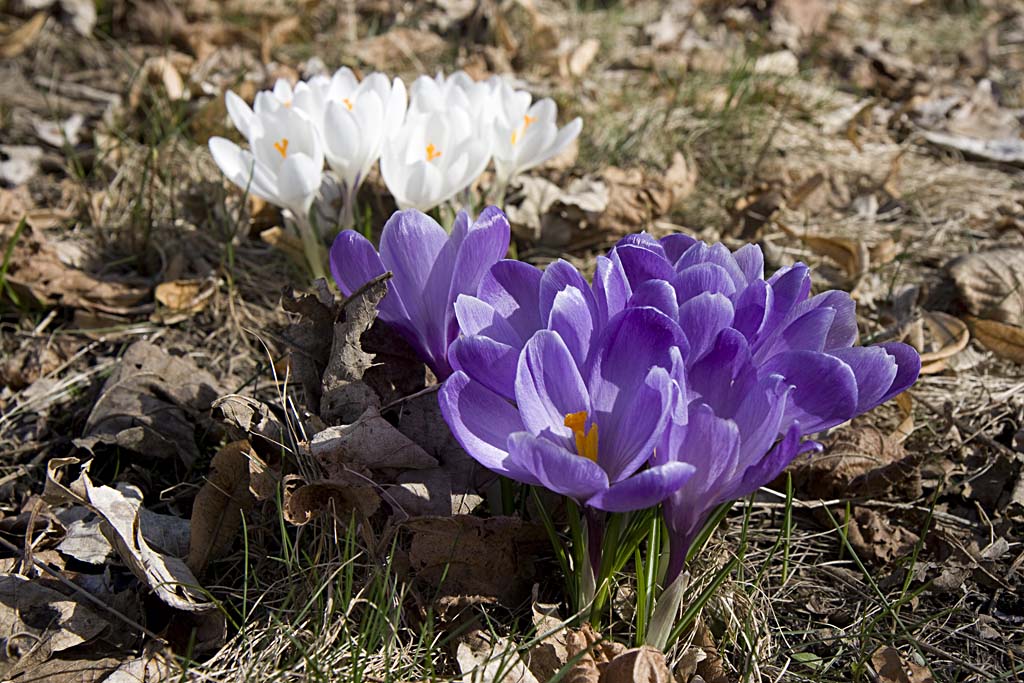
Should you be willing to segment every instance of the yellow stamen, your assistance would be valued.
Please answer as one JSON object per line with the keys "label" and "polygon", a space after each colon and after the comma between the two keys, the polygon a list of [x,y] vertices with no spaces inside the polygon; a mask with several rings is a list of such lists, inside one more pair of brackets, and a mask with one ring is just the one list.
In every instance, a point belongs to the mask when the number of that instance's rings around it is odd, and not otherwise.
{"label": "yellow stamen", "polygon": [[353,103],[347,98],[343,98],[342,101],[346,106],[349,111],[353,111]]}
{"label": "yellow stamen", "polygon": [[511,137],[511,143],[514,145],[524,136],[527,130],[537,119],[527,114],[523,118],[523,124],[517,129],[512,132]]}
{"label": "yellow stamen", "polygon": [[279,142],[275,142],[273,146],[279,153],[283,157],[281,158],[286,158],[287,154],[287,149],[290,141],[286,138],[282,138]]}
{"label": "yellow stamen", "polygon": [[426,146],[426,160],[430,162],[438,158],[443,154],[436,148],[434,144],[431,143]]}
{"label": "yellow stamen", "polygon": [[293,103],[293,101],[289,99],[290,100],[285,101],[282,103],[285,108],[291,108]]}
{"label": "yellow stamen", "polygon": [[592,423],[589,430],[585,431],[587,416],[586,410],[565,415],[564,424],[573,431],[577,454],[590,460],[596,462],[598,451],[598,427],[596,423]]}

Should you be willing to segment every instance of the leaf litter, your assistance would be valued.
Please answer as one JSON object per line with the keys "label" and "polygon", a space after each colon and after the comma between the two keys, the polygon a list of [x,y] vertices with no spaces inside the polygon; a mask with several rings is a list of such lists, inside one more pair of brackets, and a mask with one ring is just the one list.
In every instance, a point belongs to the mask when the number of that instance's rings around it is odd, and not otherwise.
{"label": "leaf litter", "polygon": [[[54,147],[9,177],[2,213],[5,246],[23,214],[28,220],[6,272],[14,292],[52,318],[22,322],[15,339],[4,338],[4,406],[36,406],[0,423],[0,437],[32,435],[0,527],[3,537],[113,603],[125,586],[171,599],[131,557],[188,558],[194,585],[230,582],[243,547],[275,533],[277,496],[306,539],[332,524],[355,521],[373,561],[395,537],[422,594],[499,616],[525,602],[547,553],[542,534],[468,514],[485,509],[490,478],[462,453],[438,415],[432,377],[371,313],[387,285],[382,282],[341,303],[322,285],[278,305],[280,287],[296,280],[282,259],[272,277],[260,268],[272,252],[245,236],[275,224],[248,221],[229,237],[240,263],[228,277],[159,272],[159,246],[127,267],[99,268],[75,242],[88,229],[108,238],[142,208],[155,233],[197,239],[230,223],[208,197],[195,215],[171,184],[134,185],[132,159],[154,154],[194,187],[220,188],[206,158],[183,161],[172,148],[138,144],[136,122],[170,104],[188,113],[197,141],[226,125],[221,92],[230,85],[247,97],[279,76],[306,72],[298,52],[409,74],[458,64],[481,76],[510,70],[573,102],[598,132],[580,147],[575,165],[539,168],[509,200],[521,256],[541,262],[561,255],[583,263],[627,231],[683,230],[707,239],[759,240],[773,269],[804,259],[822,266],[816,286],[842,286],[858,297],[862,338],[911,340],[929,358],[930,372],[905,399],[826,436],[826,454],[794,468],[792,524],[785,529],[788,570],[779,570],[778,554],[747,598],[731,578],[708,606],[689,642],[664,663],[681,680],[726,680],[731,676],[817,675],[832,661],[865,663],[878,680],[928,680],[927,667],[960,680],[1010,668],[1020,646],[1019,574],[1013,565],[1024,505],[1019,278],[1019,183],[1008,169],[1019,130],[1020,11],[1005,2],[983,3],[981,23],[916,2],[890,9],[904,20],[872,24],[870,2],[685,3],[668,11],[649,3],[576,10],[525,1],[396,11],[392,3],[355,3],[337,17],[295,13],[280,4],[141,3],[110,21],[131,31],[134,83],[110,71],[108,55],[78,36],[74,2],[5,20],[4,48],[29,76],[13,104],[11,144],[38,145],[40,121],[67,138],[64,123],[82,113],[75,152],[100,171],[85,202],[57,202],[55,181],[66,173]],[[586,628],[563,630],[555,663],[583,654],[568,680],[664,679],[657,656],[612,645]],[[763,491],[745,509],[748,526],[732,515],[707,553],[716,559],[745,543],[744,577],[759,576],[781,530],[780,497]],[[93,658],[88,674],[79,661],[31,659],[36,675],[73,680],[154,676],[162,659],[136,650],[128,657]],[[871,621],[874,600],[825,508],[900,615],[921,615],[925,658]],[[95,453],[74,498],[39,511],[27,497],[54,456],[85,455],[72,438]],[[448,675],[495,675],[490,655],[512,651],[542,681],[514,632],[444,657]],[[137,349],[101,330],[92,338],[51,336],[64,322],[91,318],[99,325],[172,325]],[[448,582],[443,556],[458,557],[461,541],[501,532],[501,561],[524,569],[503,587],[493,581],[509,569],[469,556]],[[50,87],[36,83],[29,61],[62,39],[77,59]],[[187,623],[137,604],[123,613],[152,625],[168,640]],[[41,582],[37,571],[28,582],[61,592],[53,604],[77,603],[82,594]],[[236,25],[232,11],[267,22],[260,31]],[[224,627],[216,622],[199,641],[216,649]],[[124,623],[91,602],[83,605],[119,629]],[[809,636],[777,636],[797,625],[814,624]],[[109,508],[121,510],[141,531],[129,531]],[[150,378],[132,377],[135,358],[143,360]],[[262,367],[256,381],[233,366]],[[840,90],[822,85],[821,74],[845,84]],[[907,39],[906,31],[950,40]],[[899,604],[905,579],[914,598]],[[615,115],[628,122],[619,140]]]}

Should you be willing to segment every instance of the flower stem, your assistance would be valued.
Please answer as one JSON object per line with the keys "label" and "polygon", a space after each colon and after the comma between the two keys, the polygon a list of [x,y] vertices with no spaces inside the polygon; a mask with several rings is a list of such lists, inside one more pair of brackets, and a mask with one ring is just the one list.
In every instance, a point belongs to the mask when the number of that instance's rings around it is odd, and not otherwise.
{"label": "flower stem", "polygon": [[308,215],[295,214],[296,225],[299,232],[308,266],[314,279],[327,279],[324,268],[325,256],[323,245]]}

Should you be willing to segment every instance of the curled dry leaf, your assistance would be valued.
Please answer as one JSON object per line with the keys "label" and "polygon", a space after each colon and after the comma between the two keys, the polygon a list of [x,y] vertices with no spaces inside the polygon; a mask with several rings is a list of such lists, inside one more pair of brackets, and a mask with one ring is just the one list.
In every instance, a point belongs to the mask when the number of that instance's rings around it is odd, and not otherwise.
{"label": "curled dry leaf", "polygon": [[885,565],[908,555],[919,541],[920,537],[876,510],[864,507],[855,507],[848,525],[848,537],[851,544],[860,557]]}
{"label": "curled dry leaf", "polygon": [[128,105],[131,110],[137,110],[154,87],[161,87],[167,99],[173,101],[189,99],[191,94],[182,76],[190,71],[194,63],[193,58],[185,54],[173,52],[166,55],[153,56],[145,60],[128,94]]}
{"label": "curled dry leaf", "polygon": [[993,250],[960,256],[949,263],[945,268],[955,285],[959,301],[970,315],[1024,328],[1024,248],[1017,247]]}
{"label": "curled dry leaf", "polygon": [[256,457],[246,440],[229,443],[219,450],[211,462],[210,471],[193,504],[191,519],[191,533],[188,551],[187,565],[197,575],[202,575],[211,560],[223,557],[232,546],[241,527],[243,515],[251,509],[256,500],[250,489],[250,478],[251,459]]}
{"label": "curled dry leaf", "polygon": [[940,372],[946,369],[946,360],[962,351],[970,341],[970,332],[966,324],[961,320],[943,312],[930,312],[924,312],[923,319],[930,333],[934,346],[939,347],[935,350],[921,353],[921,374],[930,374]]}
{"label": "curled dry leaf", "polygon": [[198,368],[191,360],[172,356],[149,342],[135,342],[125,353],[104,386],[87,419],[83,437],[74,441],[78,447],[94,450],[99,444],[114,445],[151,458],[178,458],[189,467],[200,456],[196,442],[196,425],[209,426],[208,411],[220,392],[212,375]]}
{"label": "curled dry leaf", "polygon": [[304,484],[297,478],[286,478],[286,485],[284,514],[287,521],[296,525],[304,525],[319,515],[325,513],[332,513],[343,522],[347,522],[354,512],[358,519],[366,519],[375,513],[380,504],[380,497],[371,481],[365,477],[350,473],[333,479]]}
{"label": "curled dry leaf", "polygon": [[176,609],[188,612],[207,612],[215,608],[201,591],[198,580],[182,560],[161,553],[152,548],[142,534],[140,519],[142,493],[133,487],[125,486],[123,492],[107,486],[94,486],[84,468],[78,479],[68,487],[60,482],[61,467],[79,462],[74,458],[56,458],[48,463],[44,496],[50,503],[71,502],[86,506],[101,519],[103,533],[133,574],[146,585],[166,604]]}
{"label": "curled dry leaf", "polygon": [[1024,364],[1024,328],[1004,323],[998,321],[967,316],[967,323],[975,338],[984,346],[998,356],[1011,360],[1019,364]]}
{"label": "curled dry leaf", "polygon": [[215,413],[226,426],[231,439],[236,441],[248,439],[253,447],[265,460],[270,461],[275,457],[279,457],[284,431],[281,423],[268,405],[253,398],[237,394],[231,394],[217,399],[212,406]]}
{"label": "curled dry leaf", "polygon": [[441,57],[447,48],[447,44],[444,39],[432,32],[405,27],[399,27],[382,34],[364,38],[349,46],[349,50],[356,58],[377,70],[387,72],[398,72],[412,68],[422,72],[426,71],[425,64],[433,63]]}

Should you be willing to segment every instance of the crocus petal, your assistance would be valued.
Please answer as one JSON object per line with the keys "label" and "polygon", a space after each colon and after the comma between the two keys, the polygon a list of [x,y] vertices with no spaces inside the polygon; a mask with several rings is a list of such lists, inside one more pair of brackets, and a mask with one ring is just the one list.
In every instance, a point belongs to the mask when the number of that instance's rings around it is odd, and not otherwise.
{"label": "crocus petal", "polygon": [[449,347],[448,356],[449,363],[455,371],[463,371],[472,379],[499,395],[510,400],[514,400],[514,393],[517,364],[521,349],[486,336],[464,336],[455,340]]}
{"label": "crocus petal", "polygon": [[568,439],[572,431],[564,424],[566,416],[583,411],[590,413],[590,406],[585,385],[572,355],[560,336],[548,330],[540,330],[529,340],[523,350],[518,363],[515,387],[516,402],[527,430],[536,435],[544,434],[559,435]]}
{"label": "crocus petal", "polygon": [[611,320],[597,343],[587,385],[593,407],[592,418],[598,426],[598,458],[613,483],[634,472],[647,458],[667,420],[672,382],[668,370],[672,368],[673,353],[670,349],[686,342],[676,323],[654,308],[628,308]]}
{"label": "crocus petal", "polygon": [[251,125],[254,116],[253,112],[245,101],[238,95],[234,92],[229,90],[225,94],[225,100],[227,111],[232,122],[236,129],[247,139],[250,137]]}
{"label": "crocus petal", "polygon": [[732,254],[732,255],[747,281],[748,284],[761,280],[764,275],[764,260],[763,253],[760,246],[756,244],[750,243],[745,245]]}
{"label": "crocus petal", "polygon": [[801,441],[802,431],[798,423],[793,423],[783,439],[763,458],[756,464],[745,471],[742,480],[731,493],[730,497],[739,498],[745,497],[772,481],[782,473],[785,469],[798,455],[812,451],[819,452],[823,449],[817,441]]}
{"label": "crocus petal", "polygon": [[[506,255],[510,242],[510,225],[504,214],[496,207],[491,206],[484,209],[459,245],[453,270],[448,274],[450,288],[447,299],[449,306],[462,294],[476,294],[480,281],[491,266]],[[449,330],[449,340],[454,339],[458,331],[458,327],[452,326]],[[449,312],[449,326],[455,321]]]}
{"label": "crocus petal", "polygon": [[[348,296],[374,278],[384,273],[386,269],[373,246],[365,237],[353,230],[345,230],[337,235],[330,250],[330,264],[333,276],[342,294]],[[405,310],[403,308],[393,312],[400,313]],[[392,298],[392,294],[385,298]]]}
{"label": "crocus petal", "polygon": [[586,299],[582,291],[573,287],[567,287],[557,293],[551,307],[547,327],[559,335],[570,351],[578,367],[583,368],[591,346],[591,340],[596,325]]}
{"label": "crocus petal", "polygon": [[794,389],[787,407],[786,421],[797,420],[807,434],[833,427],[852,418],[857,413],[858,397],[856,377],[848,364],[833,356],[809,351],[787,351],[774,356],[758,369],[762,376],[774,373],[780,374]]}
{"label": "crocus petal", "polygon": [[427,215],[414,210],[403,210],[395,213],[386,223],[381,236],[380,257],[385,266],[392,271],[394,288],[402,293],[402,299],[412,327],[416,329],[431,357],[427,360],[447,366],[445,358],[446,342],[445,324],[448,305],[447,298],[449,282],[440,277],[430,277],[439,255],[446,245],[448,236],[445,230]]}
{"label": "crocus petal", "polygon": [[691,236],[680,233],[674,233],[661,238],[660,242],[665,252],[666,258],[669,262],[674,267],[682,256],[692,247],[697,243],[697,240]]}
{"label": "crocus petal", "polygon": [[655,243],[658,253],[648,248],[631,244],[621,244],[615,247],[614,251],[619,260],[632,288],[636,288],[643,282],[653,279],[671,281],[675,275],[675,271],[665,257],[660,252],[664,251],[660,244]]}
{"label": "crocus petal", "polygon": [[589,499],[596,493],[608,487],[608,479],[604,471],[593,461],[575,454],[552,441],[526,432],[520,432],[509,436],[507,447],[512,461],[535,478],[540,484],[552,491],[582,501]]}
{"label": "crocus petal", "polygon": [[673,283],[678,293],[680,302],[684,302],[689,299],[704,293],[719,293],[731,298],[736,291],[736,287],[732,278],[726,269],[716,264],[704,262],[688,267],[681,271],[673,279]]}
{"label": "crocus petal", "polygon": [[579,290],[586,300],[591,314],[591,319],[597,319],[596,304],[590,286],[575,267],[560,258],[546,268],[541,278],[539,294],[540,298],[540,315],[543,320],[548,320],[556,295],[565,288],[570,287]]}
{"label": "crocus petal", "polygon": [[679,307],[678,320],[690,346],[688,359],[691,363],[704,355],[710,348],[721,330],[732,324],[734,315],[732,304],[728,298],[721,294],[704,293],[690,299]]}
{"label": "crocus petal", "polygon": [[593,289],[598,312],[598,326],[603,328],[608,320],[625,308],[627,302],[631,295],[631,288],[619,261],[598,255],[593,280]]}
{"label": "crocus petal", "polygon": [[508,457],[507,444],[510,434],[523,431],[523,425],[518,412],[509,402],[477,383],[471,381],[465,373],[456,372],[447,379],[439,391],[439,403],[442,414],[452,433],[468,454],[484,466],[500,474],[507,474],[509,470],[505,463]]}
{"label": "crocus petal", "polygon": [[258,165],[250,152],[242,149],[235,143],[220,137],[212,137],[209,141],[209,147],[214,160],[228,179],[241,189],[279,206],[280,202],[267,175]]}
{"label": "crocus petal", "polygon": [[858,391],[857,413],[863,413],[878,405],[889,390],[897,373],[896,359],[883,348],[877,347],[855,347],[832,350],[830,354],[840,359],[850,367],[856,379]]}
{"label": "crocus petal", "polygon": [[680,309],[677,299],[675,290],[667,281],[655,279],[643,282],[639,284],[628,301],[628,305],[632,307],[649,306],[658,310],[673,319],[680,319]]}
{"label": "crocus petal", "polygon": [[735,304],[735,314],[733,327],[744,335],[749,342],[756,339],[764,327],[768,314],[772,306],[772,289],[764,280],[755,280],[747,286],[737,298]]}
{"label": "crocus petal", "polygon": [[617,483],[591,497],[587,502],[588,506],[609,512],[626,512],[645,509],[654,506],[666,499],[682,486],[695,473],[695,468],[691,465],[679,462],[670,462],[649,468]]}
{"label": "crocus petal", "polygon": [[501,260],[494,264],[483,277],[478,288],[478,297],[492,306],[518,333],[523,344],[535,332],[544,326],[539,309],[540,287],[542,272],[535,267],[517,260]]}
{"label": "crocus petal", "polygon": [[921,367],[921,358],[917,351],[907,344],[896,342],[890,342],[879,345],[896,359],[897,367],[897,373],[889,389],[879,401],[884,402],[907,390],[918,378]]}
{"label": "crocus petal", "polygon": [[305,216],[309,209],[322,181],[322,161],[318,164],[306,154],[295,154],[288,156],[280,166],[278,177],[278,194],[287,207]]}

